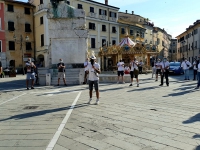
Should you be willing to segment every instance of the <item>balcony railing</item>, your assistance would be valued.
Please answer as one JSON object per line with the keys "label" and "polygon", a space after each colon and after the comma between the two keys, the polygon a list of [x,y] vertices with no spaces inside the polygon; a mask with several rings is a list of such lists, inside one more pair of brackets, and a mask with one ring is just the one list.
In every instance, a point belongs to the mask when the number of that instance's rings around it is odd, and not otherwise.
{"label": "balcony railing", "polygon": [[96,13],[90,12],[88,14],[89,17],[96,18]]}
{"label": "balcony railing", "polygon": [[109,17],[109,21],[117,22],[115,21],[117,21],[117,18],[113,17]]}
{"label": "balcony railing", "polygon": [[106,15],[99,15],[99,19],[106,20]]}
{"label": "balcony railing", "polygon": [[46,9],[50,8],[48,6],[50,5],[41,4],[39,5],[38,6],[38,11],[45,9]]}

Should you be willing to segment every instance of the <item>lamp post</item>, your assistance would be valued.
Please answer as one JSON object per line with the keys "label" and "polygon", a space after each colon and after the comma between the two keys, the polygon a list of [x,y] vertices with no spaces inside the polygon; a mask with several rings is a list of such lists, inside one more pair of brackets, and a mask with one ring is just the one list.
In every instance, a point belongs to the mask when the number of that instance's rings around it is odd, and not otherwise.
{"label": "lamp post", "polygon": [[[20,42],[20,49],[22,53],[22,64],[23,76],[25,74],[24,69],[24,56],[23,43],[23,37],[24,36],[20,35],[19,44]],[[25,38],[26,41],[29,41],[29,37],[27,35]],[[17,42],[17,37],[14,35],[13,37],[16,42]]]}

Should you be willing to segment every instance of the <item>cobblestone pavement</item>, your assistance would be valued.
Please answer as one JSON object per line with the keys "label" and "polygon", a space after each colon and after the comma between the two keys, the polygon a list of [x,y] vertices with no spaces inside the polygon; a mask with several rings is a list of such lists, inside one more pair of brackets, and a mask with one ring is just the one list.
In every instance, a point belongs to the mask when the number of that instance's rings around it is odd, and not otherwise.
{"label": "cobblestone pavement", "polygon": [[[16,78],[8,78],[0,79],[0,150],[86,150],[93,150],[97,149],[102,150],[177,150],[200,150],[200,91],[194,90],[197,81],[183,81],[184,76],[170,76],[170,86],[159,87],[159,82],[155,82],[149,75],[140,75],[140,87],[136,87],[135,83],[133,87],[129,87],[129,83],[123,84],[100,84],[100,105],[88,104],[88,90],[87,85],[64,87],[65,86],[55,87],[51,86],[47,87],[36,87],[36,89],[27,91],[24,87],[24,76],[19,76]],[[95,96],[92,103],[95,103]]]}

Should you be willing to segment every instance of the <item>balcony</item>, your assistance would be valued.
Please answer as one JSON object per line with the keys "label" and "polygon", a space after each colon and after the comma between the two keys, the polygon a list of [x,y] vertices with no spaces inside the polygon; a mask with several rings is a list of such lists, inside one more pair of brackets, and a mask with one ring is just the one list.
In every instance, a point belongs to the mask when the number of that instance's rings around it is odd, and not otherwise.
{"label": "balcony", "polygon": [[117,18],[113,17],[109,17],[109,21],[117,22]]}
{"label": "balcony", "polygon": [[99,15],[99,19],[106,20],[106,15]]}
{"label": "balcony", "polygon": [[90,12],[89,11],[88,16],[92,18],[96,18],[96,13]]}
{"label": "balcony", "polygon": [[41,5],[38,5],[38,11],[45,9],[48,9],[48,5],[43,4],[39,4]]}

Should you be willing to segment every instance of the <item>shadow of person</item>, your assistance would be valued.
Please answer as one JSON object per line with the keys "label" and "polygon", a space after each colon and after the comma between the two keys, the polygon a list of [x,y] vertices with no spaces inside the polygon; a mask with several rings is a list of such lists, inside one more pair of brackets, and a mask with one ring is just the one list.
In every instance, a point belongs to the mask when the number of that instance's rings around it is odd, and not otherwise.
{"label": "shadow of person", "polygon": [[196,122],[200,121],[200,113],[196,114],[196,115],[189,118],[189,119],[182,122],[183,124],[187,124]]}
{"label": "shadow of person", "polygon": [[200,150],[200,145],[198,146],[193,150]]}
{"label": "shadow of person", "polygon": [[192,137],[194,138],[200,138],[200,134],[197,134]]}

